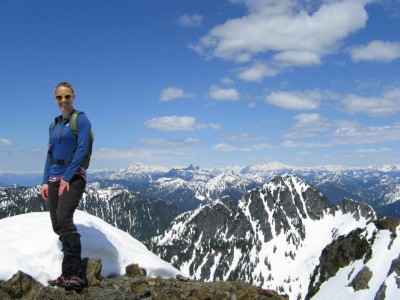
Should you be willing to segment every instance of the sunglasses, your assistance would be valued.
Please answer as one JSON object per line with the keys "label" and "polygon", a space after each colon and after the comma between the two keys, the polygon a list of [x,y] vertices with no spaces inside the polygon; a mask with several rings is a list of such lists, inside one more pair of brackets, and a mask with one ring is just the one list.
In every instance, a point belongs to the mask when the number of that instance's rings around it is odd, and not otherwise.
{"label": "sunglasses", "polygon": [[64,94],[62,95],[55,95],[54,98],[59,101],[63,99],[67,100],[71,100],[74,95],[75,94]]}

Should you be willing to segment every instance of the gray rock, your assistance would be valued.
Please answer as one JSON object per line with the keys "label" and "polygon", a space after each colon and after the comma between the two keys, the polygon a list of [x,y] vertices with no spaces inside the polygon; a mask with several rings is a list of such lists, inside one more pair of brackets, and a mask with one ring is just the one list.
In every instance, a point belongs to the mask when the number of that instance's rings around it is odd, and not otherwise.
{"label": "gray rock", "polygon": [[[172,299],[221,299],[233,300],[237,299],[258,300],[268,299],[285,300],[290,299],[285,295],[279,295],[276,291],[267,290],[242,282],[231,282],[227,281],[211,282],[193,281],[188,278],[171,279],[164,279],[160,277],[154,278],[143,276],[143,272],[147,271],[141,268],[137,265],[132,264],[126,267],[129,271],[129,276],[120,276],[112,278],[104,278],[95,285],[90,285],[80,293],[73,291],[68,292],[61,288],[46,287],[35,280],[29,275],[19,271],[7,282],[0,281],[0,299],[5,300],[17,299],[36,300],[57,300],[74,299],[78,300],[82,299],[95,300],[128,299],[134,300],[139,299],[165,300]],[[92,278],[99,278],[97,271],[102,268],[100,259],[88,259],[88,266],[93,264],[94,268],[88,268],[87,271],[93,274]]]}
{"label": "gray rock", "polygon": [[367,267],[365,266],[355,277],[349,285],[350,286],[356,291],[360,290],[367,289],[369,288],[368,283],[370,279],[371,279],[373,274],[371,270]]}

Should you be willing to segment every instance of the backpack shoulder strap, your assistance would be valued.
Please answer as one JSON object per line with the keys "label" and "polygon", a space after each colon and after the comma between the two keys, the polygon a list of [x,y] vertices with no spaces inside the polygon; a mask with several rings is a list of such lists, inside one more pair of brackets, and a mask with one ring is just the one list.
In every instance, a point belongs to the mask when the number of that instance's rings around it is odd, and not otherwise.
{"label": "backpack shoulder strap", "polygon": [[57,116],[57,118],[56,116],[51,124],[50,128],[50,132],[53,133],[55,126],[59,121],[60,120],[60,116]]}
{"label": "backpack shoulder strap", "polygon": [[76,136],[78,135],[78,131],[77,120],[78,115],[82,112],[75,110],[72,115],[70,121],[70,125],[73,132]]}

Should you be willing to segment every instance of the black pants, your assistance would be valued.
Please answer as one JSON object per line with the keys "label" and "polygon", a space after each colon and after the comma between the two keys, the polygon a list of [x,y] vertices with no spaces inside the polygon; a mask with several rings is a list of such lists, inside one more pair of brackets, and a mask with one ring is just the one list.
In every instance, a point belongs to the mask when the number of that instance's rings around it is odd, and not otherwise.
{"label": "black pants", "polygon": [[64,255],[62,266],[62,275],[65,277],[76,275],[82,277],[83,273],[81,255],[81,249],[80,236],[73,221],[73,215],[78,206],[86,186],[86,182],[81,176],[74,176],[69,185],[69,192],[65,189],[62,195],[59,198],[58,193],[60,182],[49,182],[49,196],[48,205],[53,229],[55,233],[59,235],[62,243]]}

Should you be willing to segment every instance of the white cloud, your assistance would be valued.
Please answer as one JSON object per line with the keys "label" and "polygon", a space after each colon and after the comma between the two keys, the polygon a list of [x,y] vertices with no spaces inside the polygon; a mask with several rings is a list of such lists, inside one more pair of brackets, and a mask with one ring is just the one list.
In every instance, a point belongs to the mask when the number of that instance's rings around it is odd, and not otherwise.
{"label": "white cloud", "polygon": [[187,147],[181,146],[175,145],[175,146],[163,144],[159,143],[159,147],[116,148],[102,148],[95,151],[92,156],[99,160],[126,161],[126,165],[127,164],[133,161],[139,161],[137,160],[146,161],[170,161],[169,157],[176,155],[185,155],[192,150]]}
{"label": "white cloud", "polygon": [[10,146],[14,144],[9,140],[5,139],[4,139],[0,139],[0,146]]}
{"label": "white cloud", "polygon": [[316,65],[321,63],[321,59],[319,54],[311,51],[297,50],[287,50],[274,55],[274,60],[284,63],[284,65],[296,65],[301,66]]}
{"label": "white cloud", "polygon": [[162,139],[142,139],[138,141],[143,144],[159,146],[167,148],[179,148],[189,146],[194,144],[200,142],[200,139],[196,138],[189,138],[191,137],[182,140]]}
{"label": "white cloud", "polygon": [[353,152],[358,153],[379,153],[390,152],[393,150],[389,148],[369,148],[367,149],[357,149]]}
{"label": "white cloud", "polygon": [[317,113],[313,113],[311,114],[301,114],[294,117],[297,122],[290,130],[290,131],[284,134],[284,138],[296,138],[313,137],[317,133],[328,131],[331,127],[331,124]]}
{"label": "white cloud", "polygon": [[245,152],[258,151],[270,148],[274,147],[272,145],[263,143],[257,144],[248,145],[239,147],[240,146],[235,146],[223,143],[221,143],[213,146],[213,150],[215,151],[224,152],[231,152],[236,151]]}
{"label": "white cloud", "polygon": [[371,1],[337,0],[324,2],[317,9],[307,11],[308,7],[302,6],[305,2],[286,0],[275,1],[269,0],[260,1],[250,0],[231,1],[245,4],[249,10],[248,15],[238,18],[229,20],[222,24],[215,27],[206,35],[199,40],[197,44],[190,46],[202,55],[240,62],[247,62],[257,55],[273,53],[275,60],[287,64],[300,66],[320,63],[321,57],[336,51],[341,41],[354,32],[365,27],[368,16],[364,6]]}
{"label": "white cloud", "polygon": [[207,126],[213,129],[217,130],[221,129],[221,125],[219,124],[211,123],[210,122]]}
{"label": "white cloud", "polygon": [[253,108],[257,107],[257,103],[253,102],[251,102],[246,106],[250,109],[254,109]]}
{"label": "white cloud", "polygon": [[203,16],[195,13],[195,14],[190,15],[186,14],[182,15],[179,19],[179,24],[185,27],[201,27],[202,25],[203,20]]}
{"label": "white cloud", "polygon": [[376,117],[380,117],[389,116],[400,112],[400,88],[396,88],[385,91],[382,96],[378,97],[365,97],[354,95],[348,95],[343,98],[341,102],[344,106],[344,111],[349,114],[364,113]]}
{"label": "white cloud", "polygon": [[233,84],[234,82],[231,78],[227,77],[225,77],[221,79],[221,83],[226,84],[226,85]]}
{"label": "white cloud", "polygon": [[161,151],[159,150],[151,150],[143,148],[127,148],[129,149],[123,148],[101,148],[93,152],[92,156],[97,159],[118,160],[129,160],[129,161],[141,159],[149,158],[154,155],[154,151]]}
{"label": "white cloud", "polygon": [[187,97],[191,97],[191,95],[184,92],[185,91],[180,88],[174,87],[169,87],[162,90],[160,96],[160,101],[164,102],[169,101],[175,99]]}
{"label": "white cloud", "polygon": [[226,152],[231,151],[235,151],[237,148],[231,145],[226,144],[222,143],[218,144],[217,144],[213,146],[213,149],[216,151]]}
{"label": "white cloud", "polygon": [[265,137],[262,136],[252,135],[245,133],[241,133],[239,134],[232,134],[227,136],[227,139],[231,141],[247,142],[250,141],[258,141],[265,140]]}
{"label": "white cloud", "polygon": [[307,155],[311,155],[312,153],[308,151],[301,151],[297,152],[297,154],[306,156]]}
{"label": "white cloud", "polygon": [[290,140],[289,140],[282,142],[281,146],[294,148],[297,147],[308,147],[312,148],[317,147],[330,147],[333,145],[329,143],[305,142],[294,142]]}
{"label": "white cloud", "polygon": [[353,61],[357,62],[362,61],[371,61],[390,62],[400,58],[400,43],[396,42],[389,42],[378,40],[375,40],[366,45],[358,45],[347,49]]}
{"label": "white cloud", "polygon": [[395,141],[400,141],[400,126],[383,126],[381,127],[353,128],[339,128],[332,134],[335,144],[362,144],[375,143]]}
{"label": "white cloud", "polygon": [[312,91],[306,91],[284,92],[272,92],[267,96],[265,101],[270,104],[287,109],[300,110],[311,110],[319,108],[322,98],[322,94],[317,90]]}
{"label": "white cloud", "polygon": [[[189,144],[197,143],[201,141],[200,140],[199,138],[193,138],[189,137],[189,138],[184,139],[184,143]],[[211,125],[210,127],[212,127]]]}
{"label": "white cloud", "polygon": [[239,100],[239,94],[237,90],[233,88],[221,88],[217,86],[213,85],[210,89],[210,97],[216,100],[223,101],[234,101]]}
{"label": "white cloud", "polygon": [[267,66],[258,62],[250,67],[240,72],[238,76],[241,80],[251,82],[259,82],[265,77],[272,77],[278,74],[278,70]]}
{"label": "white cloud", "polygon": [[173,115],[175,116],[166,116],[153,118],[149,120],[145,121],[144,125],[147,127],[159,130],[160,131],[194,131],[194,130],[210,128],[214,129],[218,129],[221,127],[217,124],[196,124],[196,118],[189,116],[183,116],[181,117]]}

